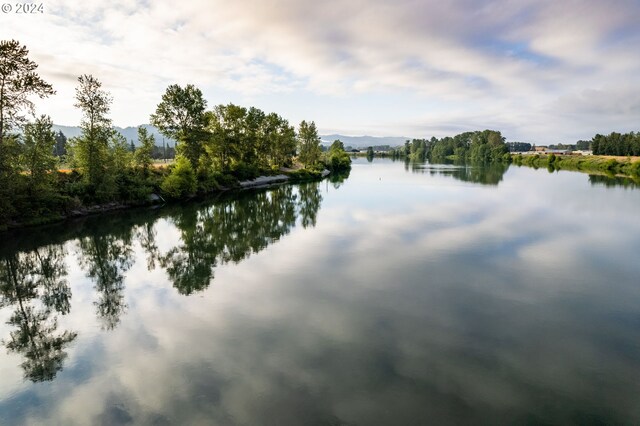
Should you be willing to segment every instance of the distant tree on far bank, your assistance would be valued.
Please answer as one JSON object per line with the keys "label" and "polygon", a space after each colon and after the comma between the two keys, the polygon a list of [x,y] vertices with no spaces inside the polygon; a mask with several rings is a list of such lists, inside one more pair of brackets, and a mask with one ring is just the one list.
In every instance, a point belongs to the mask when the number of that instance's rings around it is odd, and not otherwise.
{"label": "distant tree on far bank", "polygon": [[529,143],[521,142],[506,142],[507,147],[510,152],[527,152],[531,150],[533,146]]}
{"label": "distant tree on far bank", "polygon": [[135,151],[134,156],[136,166],[142,169],[144,175],[147,175],[153,161],[152,157],[155,145],[155,139],[153,135],[148,133],[147,129],[141,125],[138,129],[138,139],[140,143],[140,147]]}
{"label": "distant tree on far bank", "polygon": [[58,157],[64,157],[67,153],[67,138],[62,131],[59,131],[54,134],[54,137],[56,142],[54,148],[54,155]]}
{"label": "distant tree on far bank", "polygon": [[640,133],[631,132],[624,134],[613,132],[607,136],[598,134],[592,139],[592,148],[593,154],[598,155],[631,156],[640,156]]}

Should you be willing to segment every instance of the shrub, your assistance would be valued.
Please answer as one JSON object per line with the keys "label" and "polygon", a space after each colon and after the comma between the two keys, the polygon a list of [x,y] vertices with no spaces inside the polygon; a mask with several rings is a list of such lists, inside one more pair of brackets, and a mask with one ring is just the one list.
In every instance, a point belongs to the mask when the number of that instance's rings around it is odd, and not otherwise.
{"label": "shrub", "polygon": [[171,198],[181,198],[195,193],[197,186],[197,182],[195,173],[191,164],[185,157],[181,156],[177,158],[176,162],[169,175],[164,180],[161,185],[161,189],[165,195]]}

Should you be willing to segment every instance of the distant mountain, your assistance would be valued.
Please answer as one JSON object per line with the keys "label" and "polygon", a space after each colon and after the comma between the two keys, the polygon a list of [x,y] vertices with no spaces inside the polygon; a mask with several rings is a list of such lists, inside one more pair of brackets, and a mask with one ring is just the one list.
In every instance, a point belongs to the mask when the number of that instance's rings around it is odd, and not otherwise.
{"label": "distant mountain", "polygon": [[[55,132],[60,131],[68,138],[80,136],[81,134],[81,128],[76,126],[66,126],[53,124],[53,129]],[[137,135],[137,127],[129,127],[123,128],[115,126],[115,129],[129,141],[133,140],[136,146],[140,145]],[[168,145],[174,146],[176,142],[161,135],[156,127],[149,125],[141,125],[147,129],[148,133],[155,137],[156,145],[161,146],[163,138]]]}
{"label": "distant mountain", "polygon": [[[358,147],[379,146],[388,145],[392,147],[403,145],[406,140],[411,139],[406,137],[396,137],[390,136],[386,137],[364,136],[349,136],[337,134],[331,134],[329,135],[320,135],[321,141],[324,145],[329,145],[334,141],[338,139],[342,141],[345,146]],[[80,127],[74,126],[68,126],[53,124],[53,131],[62,131],[67,138],[80,136],[81,132]],[[129,127],[123,128],[115,126],[115,129],[129,141],[134,140],[134,145],[138,146],[139,142],[137,136],[137,127]],[[154,136],[156,141],[156,145],[162,145],[163,138],[158,129],[150,125],[146,124],[142,126],[147,128],[148,132]],[[175,145],[175,141],[164,137],[166,144]]]}
{"label": "distant mountain", "polygon": [[412,138],[390,136],[386,137],[364,136],[348,136],[337,134],[331,134],[329,135],[320,135],[322,143],[330,145],[333,141],[338,140],[342,141],[345,146],[360,147],[377,146],[388,145],[392,147],[403,145],[406,140],[410,140]]}

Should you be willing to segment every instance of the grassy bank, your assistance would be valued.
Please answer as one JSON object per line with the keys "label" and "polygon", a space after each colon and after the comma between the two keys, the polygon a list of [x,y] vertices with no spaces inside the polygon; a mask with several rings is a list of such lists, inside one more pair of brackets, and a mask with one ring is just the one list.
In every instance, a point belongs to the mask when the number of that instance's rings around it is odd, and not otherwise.
{"label": "grassy bank", "polygon": [[592,156],[568,155],[557,155],[553,154],[545,155],[538,154],[534,155],[527,155],[515,154],[511,156],[513,164],[518,165],[522,165],[537,168],[546,168],[551,171],[556,170],[565,170],[604,174],[612,176],[624,176],[636,179],[640,179],[640,160],[636,158],[626,157]]}
{"label": "grassy bank", "polygon": [[78,173],[74,171],[58,171],[56,178],[56,183],[53,190],[36,194],[18,193],[13,202],[21,214],[6,222],[0,222],[0,232],[7,230],[53,223],[76,217],[92,215],[118,210],[168,202],[181,202],[192,199],[234,190],[250,189],[253,187],[240,184],[262,176],[286,175],[288,179],[282,183],[295,183],[321,180],[327,175],[323,168],[270,170],[237,170],[227,173],[219,173],[202,176],[197,176],[195,189],[176,197],[169,196],[162,188],[162,183],[170,173],[173,165],[162,166],[152,169],[146,176],[133,172],[123,174],[117,179],[118,191],[111,199],[100,202],[88,195],[87,191]]}

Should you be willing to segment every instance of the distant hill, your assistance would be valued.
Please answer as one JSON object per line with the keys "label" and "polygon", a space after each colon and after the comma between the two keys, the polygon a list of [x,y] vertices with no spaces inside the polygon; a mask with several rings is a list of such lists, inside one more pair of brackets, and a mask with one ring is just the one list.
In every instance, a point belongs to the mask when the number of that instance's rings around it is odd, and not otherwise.
{"label": "distant hill", "polygon": [[410,140],[412,138],[391,136],[384,137],[366,136],[348,136],[337,134],[332,134],[328,135],[320,135],[322,143],[329,145],[334,141],[338,139],[338,140],[342,141],[345,146],[359,147],[378,146],[388,145],[392,147],[403,145],[406,140]]}
{"label": "distant hill", "polygon": [[[390,136],[386,137],[364,136],[349,136],[337,134],[332,134],[328,135],[320,135],[321,141],[324,145],[329,145],[337,139],[341,140],[345,146],[349,146],[358,148],[372,146],[379,146],[388,145],[392,147],[403,145],[406,140],[411,139],[406,137],[396,137]],[[74,126],[68,126],[53,124],[53,131],[62,131],[67,138],[80,136],[81,132],[80,127]],[[133,140],[137,147],[139,143],[137,136],[137,127],[129,127],[123,128],[115,126],[115,129],[129,141]],[[163,138],[158,129],[150,125],[146,124],[142,126],[147,128],[148,132],[154,136],[156,140],[156,145],[162,145]],[[173,146],[176,142],[165,137],[165,142]]]}
{"label": "distant hill", "polygon": [[[60,131],[68,138],[80,136],[81,132],[80,127],[59,125],[54,124],[53,129],[55,132]],[[115,130],[121,134],[129,141],[133,140],[136,146],[140,145],[137,135],[137,127],[129,127],[123,128],[115,126]],[[163,138],[168,145],[174,146],[176,142],[161,135],[156,127],[149,125],[141,125],[147,129],[148,133],[154,136],[156,141],[156,145],[161,146]]]}

